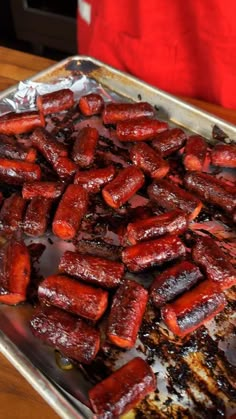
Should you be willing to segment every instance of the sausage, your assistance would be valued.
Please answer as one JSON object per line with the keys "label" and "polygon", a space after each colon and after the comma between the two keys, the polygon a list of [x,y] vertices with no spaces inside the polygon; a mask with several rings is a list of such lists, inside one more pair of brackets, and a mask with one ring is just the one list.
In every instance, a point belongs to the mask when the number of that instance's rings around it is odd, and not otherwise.
{"label": "sausage", "polygon": [[0,211],[0,230],[8,234],[17,231],[20,227],[21,229],[25,209],[26,205],[26,201],[17,193],[14,193],[4,200],[2,207]]}
{"label": "sausage", "polygon": [[166,122],[157,120],[155,119],[151,119],[143,117],[138,119],[132,119],[118,122],[116,127],[116,131],[118,139],[123,142],[142,141],[151,140],[159,133],[168,129],[168,125]]}
{"label": "sausage", "polygon": [[206,280],[197,285],[196,287],[185,293],[172,303],[164,305],[161,309],[161,315],[163,320],[171,331],[178,336],[183,337],[192,332],[210,320],[223,310],[226,304],[226,300],[224,294],[219,292],[219,287]]}
{"label": "sausage", "polygon": [[97,257],[89,255],[84,255],[77,252],[66,251],[60,260],[59,269],[60,272],[74,276],[81,280],[106,288],[115,288],[121,284],[124,273],[124,267],[121,263],[114,261],[101,257]]}
{"label": "sausage", "polygon": [[106,124],[116,124],[121,121],[132,119],[136,119],[142,117],[153,117],[155,112],[153,107],[149,103],[145,102],[141,102],[137,103],[110,103],[106,104],[102,115],[103,123]]}
{"label": "sausage", "polygon": [[23,185],[22,191],[22,195],[24,199],[31,199],[36,197],[40,197],[50,199],[55,199],[60,197],[64,189],[64,185],[62,183],[58,182],[57,182],[35,181],[37,182],[25,182]]}
{"label": "sausage", "polygon": [[201,211],[202,205],[201,201],[194,196],[177,185],[170,181],[165,179],[161,179],[152,183],[148,188],[148,194],[151,200],[157,203],[158,205],[167,210],[174,210],[179,209],[186,213],[188,217],[189,221],[193,220],[199,213]]}
{"label": "sausage", "polygon": [[211,151],[211,160],[212,164],[216,166],[223,167],[236,168],[236,145],[234,144],[216,144]]}
{"label": "sausage", "polygon": [[148,240],[159,237],[166,234],[181,234],[187,229],[188,225],[187,217],[182,211],[178,210],[174,210],[163,214],[136,221],[127,225],[127,239],[129,243],[134,244],[141,241]]}
{"label": "sausage", "polygon": [[30,280],[31,268],[31,264],[30,257],[28,249],[22,240],[19,240],[13,237],[0,249],[0,303],[8,304],[13,305],[17,304],[26,300],[27,296],[27,290]]}
{"label": "sausage", "polygon": [[227,189],[226,185],[212,175],[206,173],[192,172],[186,174],[184,178],[184,183],[186,188],[198,196],[204,201],[216,205],[221,208],[225,211],[229,213],[233,212],[236,207],[236,197],[234,192]]}
{"label": "sausage", "polygon": [[158,308],[170,301],[191,288],[199,281],[203,279],[203,275],[200,270],[198,266],[188,261],[185,260],[178,263],[171,267],[166,269],[156,277],[151,285],[150,292],[150,298],[154,305]]}
{"label": "sausage", "polygon": [[207,145],[206,141],[202,136],[198,135],[193,135],[188,138],[188,139],[185,146],[185,150],[183,159],[183,163],[185,167],[186,170],[193,171],[202,171],[206,156],[207,152]]}
{"label": "sausage", "polygon": [[184,145],[187,139],[187,136],[183,130],[179,128],[173,128],[175,129],[170,129],[166,130],[163,132],[159,133],[151,143],[152,147],[164,157],[167,157],[177,151],[181,149]]}
{"label": "sausage", "polygon": [[40,152],[50,164],[54,165],[58,158],[67,156],[68,153],[66,147],[62,144],[57,141],[49,132],[42,128],[38,128],[32,133],[31,138],[32,144],[36,149],[40,151]]}
{"label": "sausage", "polygon": [[69,89],[62,89],[57,91],[56,91],[44,94],[45,95],[38,95],[36,100],[36,104],[39,110],[43,115],[47,115],[52,113],[56,113],[61,111],[66,110],[72,107],[74,103],[74,97],[73,92]]}
{"label": "sausage", "polygon": [[35,196],[30,202],[27,208],[24,219],[23,224],[23,230],[26,235],[34,237],[40,237],[46,232],[49,220],[51,207],[52,205],[52,200],[46,198]]}
{"label": "sausage", "polygon": [[144,242],[131,246],[125,248],[122,252],[122,260],[129,270],[133,272],[139,272],[147,268],[150,268],[157,265],[160,265],[166,262],[185,256],[186,250],[184,245],[177,235],[167,235],[156,240],[152,240]]}
{"label": "sausage", "polygon": [[33,147],[28,148],[24,148],[15,142],[17,141],[11,137],[5,136],[6,135],[1,135],[0,140],[0,157],[9,159],[18,160],[29,161],[27,162],[34,163],[35,161],[37,156],[37,152],[36,151]]}
{"label": "sausage", "polygon": [[114,178],[115,174],[115,167],[111,165],[108,166],[103,168],[102,168],[86,170],[77,172],[74,178],[74,182],[75,184],[79,184],[90,193],[96,193],[100,191],[101,187],[105,186],[108,183]]}
{"label": "sausage", "polygon": [[73,359],[81,363],[90,364],[96,356],[100,347],[100,334],[95,328],[86,323],[83,319],[77,318],[69,313],[54,307],[42,307],[36,312],[30,321],[30,327],[33,335],[40,339],[45,343],[60,351],[65,356]]}
{"label": "sausage", "polygon": [[96,128],[88,127],[83,127],[79,133],[74,143],[72,154],[72,158],[80,167],[85,168],[89,167],[94,161],[95,156],[95,152],[99,136],[98,132]]}
{"label": "sausage", "polygon": [[166,176],[169,171],[170,167],[169,168],[169,163],[165,160],[152,149],[148,144],[142,142],[134,145],[130,152],[130,156],[132,161],[135,165],[141,169],[148,175],[156,179],[160,179]]}
{"label": "sausage", "polygon": [[40,180],[42,175],[40,166],[34,163],[30,163],[26,161],[15,160],[1,159],[0,157],[0,181],[12,185],[21,185],[27,181],[32,182]]}
{"label": "sausage", "polygon": [[223,290],[228,288],[236,284],[236,271],[230,262],[228,257],[220,248],[212,238],[208,237],[198,236],[192,250],[192,257],[196,264],[197,264],[203,269],[207,276],[207,278],[217,284]]}
{"label": "sausage", "polygon": [[143,185],[145,180],[144,176],[140,169],[134,166],[130,166],[121,170],[120,170],[117,176],[102,189],[102,195],[106,203],[113,208],[118,208],[128,201]]}
{"label": "sausage", "polygon": [[79,101],[78,106],[81,112],[84,116],[88,116],[97,115],[101,113],[103,109],[104,105],[104,101],[101,95],[95,93],[91,93],[80,97]]}
{"label": "sausage", "polygon": [[61,180],[65,180],[67,181],[71,179],[78,169],[78,168],[74,162],[72,160],[65,156],[62,156],[57,158],[53,165],[53,169],[54,169]]}
{"label": "sausage", "polygon": [[85,214],[87,210],[88,200],[88,195],[85,189],[84,189],[79,185],[70,184],[65,191],[60,201],[55,214],[52,225],[52,230],[55,235],[64,240],[69,240],[74,238],[80,225],[81,221]]}
{"label": "sausage", "polygon": [[86,284],[81,283],[64,275],[51,275],[41,282],[38,289],[38,295],[40,302],[46,305],[52,305],[77,315],[96,322],[104,313],[108,304],[108,292],[99,288],[96,288]]}
{"label": "sausage", "polygon": [[135,344],[145,310],[148,298],[148,293],[143,286],[132,280],[125,280],[120,286],[116,292],[112,302],[112,304],[108,319],[107,335],[109,340],[115,345],[121,348],[131,349]]}
{"label": "sausage", "polygon": [[28,111],[26,112],[17,113],[13,112],[0,116],[0,134],[10,135],[14,135],[26,133],[33,131],[36,127],[45,127],[45,121],[43,115],[35,111]]}
{"label": "sausage", "polygon": [[156,389],[156,378],[151,368],[146,361],[139,357],[136,357],[117,370],[107,378],[94,386],[93,388],[89,390],[89,397],[92,408],[97,417],[106,418],[117,418],[124,413],[128,411],[149,394]]}

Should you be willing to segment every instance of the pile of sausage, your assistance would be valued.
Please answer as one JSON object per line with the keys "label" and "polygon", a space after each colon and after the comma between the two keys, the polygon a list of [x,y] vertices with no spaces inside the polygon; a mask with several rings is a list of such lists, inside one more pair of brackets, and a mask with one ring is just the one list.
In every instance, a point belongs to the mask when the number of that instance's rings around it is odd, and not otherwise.
{"label": "pile of sausage", "polygon": [[[170,129],[167,123],[156,119],[154,107],[147,103],[105,103],[100,95],[93,93],[81,97],[78,104],[74,103],[73,92],[67,89],[37,97],[37,111],[8,114],[0,117],[0,182],[19,189],[6,198],[1,193],[0,226],[3,238],[0,250],[0,302],[13,305],[25,301],[31,278],[31,263],[29,251],[20,232],[32,237],[41,237],[50,227],[55,236],[63,240],[72,240],[77,237],[82,222],[86,217],[90,201],[97,193],[114,214],[127,205],[130,199],[138,192],[144,193],[159,211],[128,222],[125,230],[121,258],[117,261],[76,251],[66,251],[61,258],[57,273],[43,279],[38,288],[39,305],[30,324],[33,334],[60,351],[65,356],[87,365],[93,361],[101,347],[101,335],[96,323],[106,316],[106,339],[116,347],[128,350],[134,347],[148,301],[161,312],[162,319],[171,332],[182,338],[222,311],[226,304],[224,291],[236,284],[236,272],[229,259],[212,238],[205,236],[196,236],[190,249],[185,239],[190,223],[198,216],[205,204],[211,204],[220,209],[232,223],[236,217],[236,188],[218,179],[204,170],[206,159],[209,155],[213,166],[236,168],[236,145],[219,143],[210,148],[203,137],[196,135],[189,136],[180,128]],[[99,417],[115,417],[127,411],[139,401],[156,388],[156,379],[149,365],[142,358],[136,357],[88,392],[92,408]],[[126,143],[129,163],[126,167],[121,168],[112,163],[99,168],[95,161],[100,132],[88,122],[94,115],[100,115],[103,123],[113,134],[120,145]],[[88,123],[74,137],[72,147],[68,147],[49,131],[46,124],[48,116],[68,110],[74,107]],[[126,278],[126,271],[138,273],[161,266],[161,271],[154,279],[149,290],[133,279]],[[176,183],[172,177],[170,158],[179,153],[184,170],[183,184]],[[54,180],[49,180],[39,156],[46,160],[55,176]]]}

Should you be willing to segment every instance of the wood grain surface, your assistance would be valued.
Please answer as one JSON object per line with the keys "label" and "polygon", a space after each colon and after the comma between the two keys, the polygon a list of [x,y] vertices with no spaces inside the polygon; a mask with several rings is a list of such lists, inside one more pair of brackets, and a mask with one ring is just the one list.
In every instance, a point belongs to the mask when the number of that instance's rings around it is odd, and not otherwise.
{"label": "wood grain surface", "polygon": [[[59,417],[56,414],[15,369],[0,353],[0,419],[55,419]],[[25,79],[46,68],[53,64],[55,61],[13,50],[0,46],[0,91],[5,89],[15,84],[19,81]],[[232,123],[236,123],[236,110],[231,110],[195,99],[183,98],[187,101]]]}

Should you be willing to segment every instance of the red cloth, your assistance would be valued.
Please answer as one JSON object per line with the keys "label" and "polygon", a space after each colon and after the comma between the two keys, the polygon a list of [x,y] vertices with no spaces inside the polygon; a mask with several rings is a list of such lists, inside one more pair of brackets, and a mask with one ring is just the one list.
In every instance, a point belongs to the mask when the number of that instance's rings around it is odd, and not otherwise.
{"label": "red cloth", "polygon": [[190,96],[217,103],[229,108],[236,108],[236,0],[176,0],[172,1],[164,0],[79,0],[78,27],[78,49],[80,54],[85,54],[101,60],[108,64],[132,74],[149,83],[173,94]]}

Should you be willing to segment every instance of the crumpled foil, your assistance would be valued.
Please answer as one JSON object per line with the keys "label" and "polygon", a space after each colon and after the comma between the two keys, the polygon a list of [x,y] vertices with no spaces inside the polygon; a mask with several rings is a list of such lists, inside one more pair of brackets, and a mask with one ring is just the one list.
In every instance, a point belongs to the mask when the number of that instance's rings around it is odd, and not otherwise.
{"label": "crumpled foil", "polygon": [[0,99],[0,115],[2,115],[11,112],[21,112],[29,110],[36,110],[36,99],[38,95],[42,95],[48,93],[62,89],[67,88],[71,89],[74,93],[74,97],[75,101],[79,99],[80,96],[87,94],[91,92],[100,94],[105,101],[117,99],[121,97],[114,92],[106,91],[102,85],[84,75],[76,75],[78,76],[73,76],[57,78],[54,82],[48,83],[35,82],[29,79],[24,81],[20,81],[15,91],[11,93],[2,99]]}

